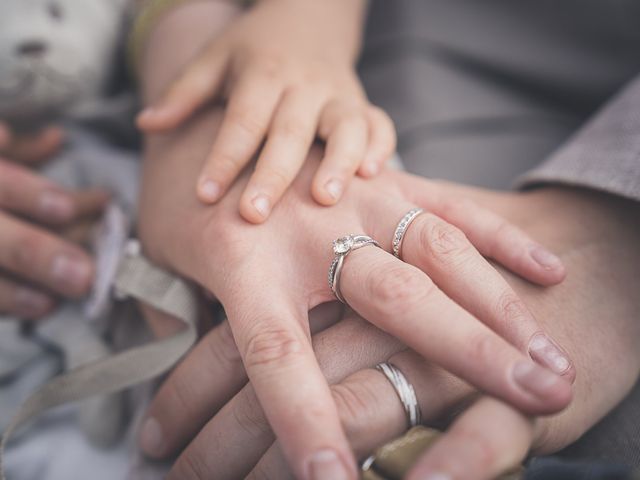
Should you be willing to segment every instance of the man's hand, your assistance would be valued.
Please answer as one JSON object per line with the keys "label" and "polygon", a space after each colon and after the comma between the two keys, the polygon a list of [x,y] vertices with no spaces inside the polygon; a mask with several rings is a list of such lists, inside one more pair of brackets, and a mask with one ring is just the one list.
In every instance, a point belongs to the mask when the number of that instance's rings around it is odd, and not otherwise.
{"label": "man's hand", "polygon": [[64,234],[74,235],[84,220],[91,218],[101,212],[108,198],[102,191],[69,192],[19,165],[0,158],[0,313],[11,314],[23,319],[33,319],[44,315],[53,307],[55,296],[77,297],[87,293],[93,278],[93,264],[91,259],[81,247],[64,238]]}
{"label": "man's hand", "polygon": [[[528,194],[493,193],[452,185],[440,185],[442,195],[457,198],[464,196],[496,210],[557,249],[569,269],[569,279],[554,288],[540,289],[503,270],[503,274],[546,329],[568,349],[576,362],[575,400],[567,410],[553,417],[531,418],[497,400],[483,400],[471,408],[416,468],[415,475],[438,472],[458,478],[491,478],[522,460],[527,452],[550,453],[571,443],[613,408],[632,387],[640,370],[640,353],[635,346],[640,336],[638,321],[640,281],[636,275],[640,254],[634,246],[640,241],[640,230],[632,221],[638,214],[638,205],[597,194],[577,190],[547,189]],[[211,331],[169,378],[151,407],[155,417],[162,419],[164,429],[163,448],[174,450],[192,435],[198,434],[178,460],[173,472],[177,479],[216,474],[216,478],[290,478],[291,473],[251,384],[247,384],[240,353],[236,350],[228,323]],[[476,389],[408,349],[402,343],[348,312],[344,320],[313,336],[314,351],[328,381],[341,420],[356,455],[360,458],[406,429],[406,416],[388,380],[370,367],[387,360],[400,368],[414,385],[425,421],[432,423],[447,417],[478,397]],[[416,202],[425,190],[412,188],[413,178],[403,184],[405,190],[416,192]],[[335,311],[328,314],[335,321],[339,315]]]}
{"label": "man's hand", "polygon": [[33,165],[38,164],[44,161],[59,150],[64,140],[64,133],[59,127],[49,127],[35,134],[27,136],[20,135],[12,131],[7,124],[0,122],[0,155],[10,159],[15,162],[27,165]]}

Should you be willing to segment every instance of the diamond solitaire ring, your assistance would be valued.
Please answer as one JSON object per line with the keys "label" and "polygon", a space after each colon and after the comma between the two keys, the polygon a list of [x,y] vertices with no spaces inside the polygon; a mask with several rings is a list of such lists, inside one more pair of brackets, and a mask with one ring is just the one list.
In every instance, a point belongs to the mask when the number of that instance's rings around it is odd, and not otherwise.
{"label": "diamond solitaire ring", "polygon": [[337,239],[333,243],[333,251],[335,256],[330,267],[328,277],[329,285],[337,299],[343,303],[347,303],[341,293],[339,283],[344,260],[349,253],[360,248],[371,245],[379,247],[378,242],[366,235],[349,235]]}

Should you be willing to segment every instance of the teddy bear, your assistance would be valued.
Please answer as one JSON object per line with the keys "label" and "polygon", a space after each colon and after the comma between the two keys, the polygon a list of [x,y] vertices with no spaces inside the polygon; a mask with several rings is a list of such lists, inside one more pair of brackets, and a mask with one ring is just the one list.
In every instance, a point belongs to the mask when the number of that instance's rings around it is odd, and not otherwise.
{"label": "teddy bear", "polygon": [[[92,296],[85,302],[64,302],[50,317],[38,323],[26,338],[18,322],[0,322],[0,393],[0,412],[12,411],[35,386],[53,374],[58,367],[40,361],[40,372],[32,373],[37,360],[51,353],[60,353],[62,368],[67,370],[109,354],[112,349],[106,340],[112,308],[108,293],[110,278],[135,218],[139,166],[136,156],[112,141],[118,130],[127,130],[135,103],[131,94],[115,94],[110,89],[114,75],[118,49],[121,45],[129,7],[127,0],[0,0],[0,120],[17,133],[32,133],[50,125],[62,125],[66,134],[66,142],[62,149],[39,169],[43,175],[70,189],[100,187],[110,192],[112,203],[98,226],[93,248],[97,266],[97,276]],[[123,394],[111,394],[84,400],[78,410],[81,427],[94,444],[112,445],[118,438],[124,419]],[[10,415],[0,415],[0,432],[5,427]]]}

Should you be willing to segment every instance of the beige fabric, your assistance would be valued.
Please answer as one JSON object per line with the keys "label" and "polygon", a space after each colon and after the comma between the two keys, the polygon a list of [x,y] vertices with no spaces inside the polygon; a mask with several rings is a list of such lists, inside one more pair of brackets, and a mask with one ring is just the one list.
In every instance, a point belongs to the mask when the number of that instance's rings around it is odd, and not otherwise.
{"label": "beige fabric", "polygon": [[118,391],[163,373],[177,362],[195,342],[198,305],[190,286],[182,280],[154,266],[141,256],[135,254],[125,256],[119,268],[115,283],[118,292],[148,304],[183,321],[184,328],[172,336],[153,341],[148,344],[87,364],[55,378],[46,384],[28,398],[21,407],[4,433],[0,447],[0,479],[5,480],[3,468],[3,457],[4,449],[12,434],[32,418],[53,407],[86,398],[93,395]]}

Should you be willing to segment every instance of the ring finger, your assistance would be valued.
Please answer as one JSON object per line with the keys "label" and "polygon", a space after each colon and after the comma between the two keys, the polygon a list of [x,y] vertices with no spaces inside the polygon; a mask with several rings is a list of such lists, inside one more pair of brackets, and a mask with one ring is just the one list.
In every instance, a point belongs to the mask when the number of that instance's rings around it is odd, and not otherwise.
{"label": "ring finger", "polygon": [[[332,387],[332,392],[345,430],[357,457],[363,458],[380,445],[403,434],[408,429],[408,419],[402,404],[395,389],[389,380],[377,369],[369,368],[356,372]],[[413,351],[404,351],[392,356],[388,361],[400,370],[415,389],[417,400],[425,423],[430,424],[448,414],[461,408],[462,404],[468,403],[477,393],[466,383],[434,365],[427,362]],[[288,478],[284,473],[289,471],[279,449],[278,443],[274,443],[267,453],[263,456],[248,478]]]}

